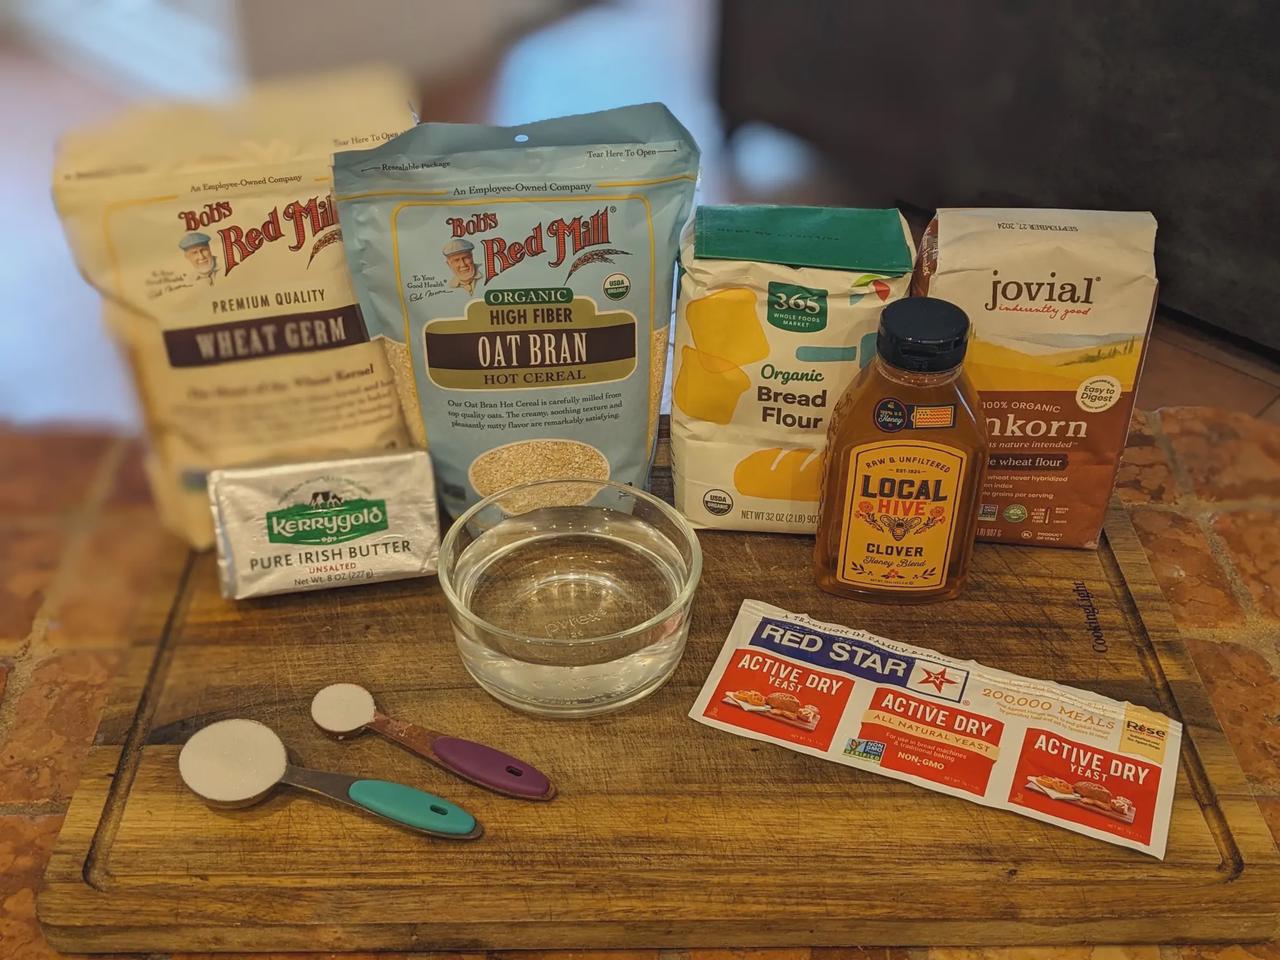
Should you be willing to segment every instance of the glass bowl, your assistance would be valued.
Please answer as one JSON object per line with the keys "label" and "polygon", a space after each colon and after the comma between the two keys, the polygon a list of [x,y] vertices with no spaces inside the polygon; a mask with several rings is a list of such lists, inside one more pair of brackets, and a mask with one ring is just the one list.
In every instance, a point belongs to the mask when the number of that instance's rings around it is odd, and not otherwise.
{"label": "glass bowl", "polygon": [[650,695],[670,677],[683,653],[688,633],[690,606],[701,572],[701,550],[694,530],[671,506],[640,490],[610,482],[571,479],[530,482],[501,491],[477,503],[454,522],[440,545],[439,575],[462,661],[474,679],[499,701],[528,712],[551,716],[587,716],[617,709]]}

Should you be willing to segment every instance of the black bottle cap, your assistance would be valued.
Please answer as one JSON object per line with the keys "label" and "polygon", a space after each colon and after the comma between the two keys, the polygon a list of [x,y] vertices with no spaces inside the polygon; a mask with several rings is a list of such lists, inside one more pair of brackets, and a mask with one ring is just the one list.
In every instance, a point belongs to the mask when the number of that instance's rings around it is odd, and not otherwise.
{"label": "black bottle cap", "polygon": [[951,369],[961,364],[966,352],[970,323],[964,311],[950,302],[930,297],[908,297],[889,304],[882,312],[878,331],[877,352],[886,363],[900,369],[919,372],[939,372]]}

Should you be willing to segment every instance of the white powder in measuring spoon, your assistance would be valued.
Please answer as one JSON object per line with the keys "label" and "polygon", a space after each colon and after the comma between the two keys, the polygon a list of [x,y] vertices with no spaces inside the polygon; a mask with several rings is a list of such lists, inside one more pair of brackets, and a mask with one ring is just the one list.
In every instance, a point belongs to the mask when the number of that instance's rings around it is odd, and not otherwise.
{"label": "white powder in measuring spoon", "polygon": [[180,776],[192,791],[211,803],[247,803],[262,795],[283,778],[287,765],[287,753],[282,741],[270,728],[256,721],[244,719],[231,719],[213,723],[194,734],[183,747],[178,759]]}
{"label": "white powder in measuring spoon", "polygon": [[314,722],[325,731],[339,735],[355,732],[373,721],[376,711],[375,701],[371,693],[359,685],[348,683],[338,683],[323,688],[313,698],[311,712]]}

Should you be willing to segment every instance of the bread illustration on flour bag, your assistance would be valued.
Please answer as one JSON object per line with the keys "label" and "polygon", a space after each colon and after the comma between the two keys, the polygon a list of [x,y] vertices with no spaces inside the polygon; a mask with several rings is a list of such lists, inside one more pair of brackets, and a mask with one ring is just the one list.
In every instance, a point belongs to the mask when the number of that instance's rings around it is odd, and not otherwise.
{"label": "bread illustration on flour bag", "polygon": [[751,453],[736,464],[733,475],[735,488],[743,495],[765,499],[779,499],[815,503],[819,501],[822,473],[822,456],[820,452],[805,448],[785,450],[780,448],[769,448]]}

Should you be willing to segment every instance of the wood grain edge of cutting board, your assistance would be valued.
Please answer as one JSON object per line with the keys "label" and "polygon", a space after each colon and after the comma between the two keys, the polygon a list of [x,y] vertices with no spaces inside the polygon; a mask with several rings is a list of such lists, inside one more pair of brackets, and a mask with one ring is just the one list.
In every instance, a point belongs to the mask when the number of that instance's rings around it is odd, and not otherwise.
{"label": "wood grain edge of cutting board", "polygon": [[[1105,526],[1109,555],[1118,564],[1120,577],[1134,603],[1122,604],[1135,637],[1146,638],[1151,647],[1147,665],[1165,710],[1181,718],[1184,726],[1181,763],[1224,858],[1219,868],[1237,911],[1256,915],[1256,923],[1242,924],[1237,934],[1227,932],[1226,941],[1271,940],[1280,929],[1280,852],[1212,705],[1203,682],[1177,626],[1128,515],[1118,498],[1113,497]],[[1193,910],[1203,905],[1189,902],[1187,908]],[[1169,681],[1170,674],[1182,679]]]}
{"label": "wood grain edge of cutting board", "polygon": [[[161,560],[162,574],[135,631],[136,640],[108,707],[49,866],[38,910],[50,943],[57,949],[84,951],[134,950],[144,939],[151,950],[182,950],[199,941],[205,949],[238,950],[262,948],[264,930],[183,925],[130,927],[102,921],[129,909],[127,900],[147,898],[147,889],[112,890],[109,869],[93,860],[92,850],[109,850],[112,831],[122,811],[107,808],[114,778],[130,766],[120,762],[121,753],[142,748],[129,735],[147,726],[134,722],[147,708],[158,643],[189,594],[184,588],[191,557],[176,549]],[[1117,572],[1138,607],[1125,611],[1137,636],[1151,639],[1150,670],[1157,679],[1167,674],[1186,679],[1155,685],[1187,724],[1183,764],[1225,859],[1211,886],[1230,889],[1231,911],[1221,909],[1202,883],[1189,885],[1182,910],[1199,911],[1198,942],[1262,940],[1274,935],[1280,888],[1280,857],[1205,693],[1125,513],[1114,506],[1106,529]],[[932,921],[926,933],[897,921],[854,919],[821,928],[779,917],[745,932],[741,920],[681,920],[668,923],[592,924],[521,924],[522,945],[530,948],[634,946],[637,942],[692,946],[830,944],[918,944],[1112,942],[1157,942],[1169,939],[1167,911],[1149,917],[1113,916],[1046,924],[1003,916],[995,932],[989,919]],[[465,939],[451,939],[429,924],[401,923],[360,925],[356,924],[283,924],[270,928],[273,949],[475,949],[501,938],[501,929],[472,928]],[[115,796],[128,796],[127,784],[116,784]],[[269,883],[259,891],[265,900],[273,893]]]}
{"label": "wood grain edge of cutting board", "polygon": [[114,927],[109,929],[92,926],[112,906],[107,890],[111,881],[104,865],[96,863],[95,850],[108,850],[128,796],[129,784],[115,782],[125,772],[134,768],[121,760],[126,750],[141,750],[146,724],[137,721],[155,692],[150,681],[158,670],[157,651],[165,634],[180,615],[177,605],[189,598],[186,585],[196,554],[171,537],[156,555],[156,573],[130,632],[131,641],[104,710],[45,873],[37,898],[37,915],[49,944],[62,952],[110,950],[105,944],[118,936]]}

